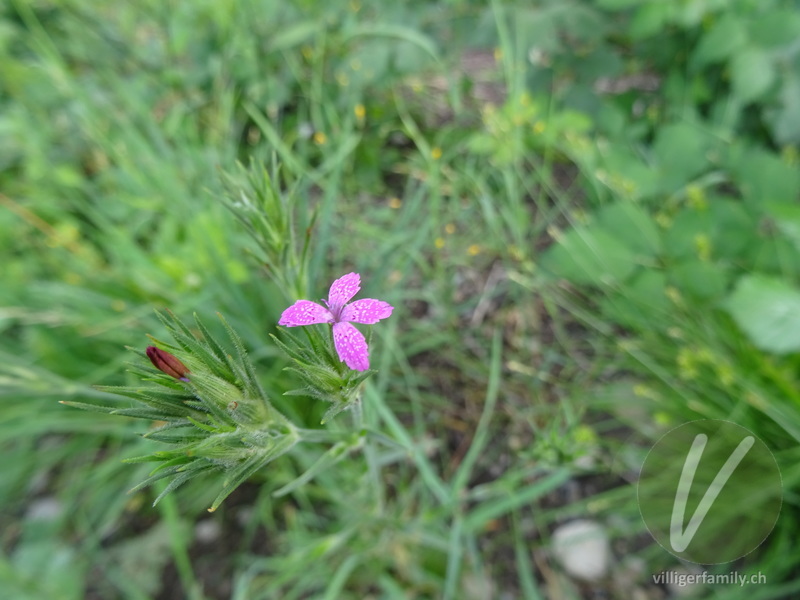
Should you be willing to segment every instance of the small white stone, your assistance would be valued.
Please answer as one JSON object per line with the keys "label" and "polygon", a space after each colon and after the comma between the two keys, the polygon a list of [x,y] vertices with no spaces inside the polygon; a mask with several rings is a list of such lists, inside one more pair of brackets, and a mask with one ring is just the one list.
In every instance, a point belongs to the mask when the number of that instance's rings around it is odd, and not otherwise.
{"label": "small white stone", "polygon": [[31,521],[54,521],[63,513],[63,505],[59,500],[54,497],[45,497],[31,501],[26,512],[26,518]]}
{"label": "small white stone", "polygon": [[587,581],[594,581],[602,578],[607,574],[610,563],[610,546],[608,536],[604,527],[595,521],[587,520],[576,520],[558,527],[554,532],[552,538],[552,552],[556,559],[570,576]]}
{"label": "small white stone", "polygon": [[220,536],[222,532],[221,525],[216,520],[210,519],[206,519],[198,522],[195,526],[195,540],[201,543],[211,543],[216,541]]}
{"label": "small white stone", "polygon": [[235,515],[237,523],[242,527],[246,527],[251,521],[255,515],[255,510],[251,507],[244,506],[244,507],[239,508]]}
{"label": "small white stone", "polygon": [[302,139],[306,140],[311,138],[315,131],[313,125],[309,122],[300,122],[297,129],[298,136]]}
{"label": "small white stone", "polygon": [[703,584],[697,580],[703,572],[701,568],[693,565],[688,566],[679,566],[672,569],[667,584],[667,588],[673,597],[691,597],[699,593],[703,586]]}
{"label": "small white stone", "polygon": [[574,459],[573,463],[576,468],[589,471],[595,469],[597,465],[597,453],[594,448]]}

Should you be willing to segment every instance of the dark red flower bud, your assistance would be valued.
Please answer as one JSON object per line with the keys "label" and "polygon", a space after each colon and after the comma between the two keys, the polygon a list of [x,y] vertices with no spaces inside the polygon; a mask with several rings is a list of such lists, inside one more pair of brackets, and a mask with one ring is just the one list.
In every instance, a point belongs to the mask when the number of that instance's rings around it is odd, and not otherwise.
{"label": "dark red flower bud", "polygon": [[161,371],[177,379],[185,381],[189,381],[187,374],[191,372],[180,360],[170,353],[166,351],[150,345],[146,350],[146,354],[154,366]]}

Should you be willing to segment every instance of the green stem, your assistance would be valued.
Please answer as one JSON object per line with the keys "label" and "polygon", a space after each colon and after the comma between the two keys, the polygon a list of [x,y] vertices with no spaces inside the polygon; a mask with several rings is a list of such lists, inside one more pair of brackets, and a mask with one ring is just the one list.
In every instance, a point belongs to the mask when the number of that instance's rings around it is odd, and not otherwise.
{"label": "green stem", "polygon": [[299,442],[320,443],[333,443],[347,439],[351,434],[351,432],[332,431],[320,429],[313,429],[297,428],[296,431],[300,438]]}
{"label": "green stem", "polygon": [[[190,555],[188,551],[187,538],[187,533],[180,520],[176,498],[168,493],[158,505],[162,515],[169,529],[171,546],[174,562],[184,591],[190,600],[204,600],[205,597],[202,592],[200,584],[194,574]],[[165,485],[161,485],[162,490]]]}
{"label": "green stem", "polygon": [[360,389],[351,405],[351,412],[355,429],[358,432],[363,429],[363,410],[361,398],[361,394]]}

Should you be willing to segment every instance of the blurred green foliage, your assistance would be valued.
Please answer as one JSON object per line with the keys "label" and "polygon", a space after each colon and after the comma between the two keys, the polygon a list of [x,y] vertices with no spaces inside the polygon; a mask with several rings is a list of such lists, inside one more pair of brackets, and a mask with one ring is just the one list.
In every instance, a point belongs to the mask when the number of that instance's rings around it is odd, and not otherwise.
{"label": "blurred green foliage", "polygon": [[[796,0],[540,0],[533,2],[450,0],[388,4],[370,0],[282,3],[273,0],[99,3],[88,0],[15,0],[0,6],[0,445],[5,457],[0,474],[0,587],[9,598],[358,598],[579,597],[580,589],[560,573],[545,550],[551,525],[576,514],[612,523],[617,576],[626,555],[638,553],[649,562],[632,585],[648,588],[649,573],[675,564],[645,533],[629,481],[652,440],[669,426],[699,418],[726,418],[749,428],[775,451],[787,491],[777,530],[740,568],[765,572],[769,583],[757,589],[705,589],[711,597],[784,598],[796,593],[793,559],[800,425],[797,385],[800,289],[798,144],[800,136],[800,8]],[[397,306],[397,317],[375,333],[377,375],[364,389],[364,425],[386,436],[283,496],[272,495],[327,458],[313,446],[269,464],[208,517],[218,486],[192,481],[153,509],[151,492],[127,493],[149,470],[120,461],[154,451],[140,422],[70,410],[56,401],[107,402],[95,385],[139,385],[126,370],[126,345],[145,346],[145,334],[164,335],[153,309],[168,308],[178,315],[222,313],[243,339],[264,387],[280,410],[302,425],[316,427],[326,407],[308,398],[281,396],[298,385],[270,337],[281,310],[300,293],[314,294],[346,269],[368,273],[368,292]],[[236,161],[278,168],[274,183],[296,199],[308,266],[292,285],[274,279],[269,262],[281,259],[282,247],[257,244],[227,208],[241,180]],[[632,597],[614,575],[603,586],[610,597]]]}

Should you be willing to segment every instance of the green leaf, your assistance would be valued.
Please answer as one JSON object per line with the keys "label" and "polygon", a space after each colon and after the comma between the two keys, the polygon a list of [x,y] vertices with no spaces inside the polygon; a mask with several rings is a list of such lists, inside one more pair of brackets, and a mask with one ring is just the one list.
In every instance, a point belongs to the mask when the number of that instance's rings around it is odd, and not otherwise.
{"label": "green leaf", "polygon": [[[632,184],[631,195],[636,198],[645,198],[655,195],[659,190],[659,172],[655,167],[644,162],[640,156],[624,145],[620,144],[613,144],[603,153],[602,160],[603,168],[609,173],[613,174]],[[630,123],[627,128],[630,129]]]}
{"label": "green leaf", "polygon": [[698,124],[685,122],[664,125],[657,132],[653,147],[664,191],[671,192],[682,186],[707,169],[709,165],[708,153],[711,146],[709,134]]}
{"label": "green leaf", "polygon": [[636,203],[621,201],[601,209],[596,216],[596,223],[605,231],[624,243],[630,249],[652,257],[661,252],[661,235],[651,215]]}
{"label": "green leaf", "polygon": [[[675,5],[678,12],[676,22],[686,29],[697,27],[709,16],[732,4],[730,0],[685,0],[678,2],[665,2],[665,4]],[[661,3],[659,0],[655,3]]]}
{"label": "green leaf", "polygon": [[667,256],[680,259],[697,257],[698,253],[696,242],[701,236],[708,236],[712,229],[713,225],[710,213],[706,210],[699,210],[692,208],[684,208],[675,217],[665,233],[664,249]]}
{"label": "green leaf", "polygon": [[264,452],[260,452],[233,469],[226,472],[226,476],[223,482],[223,487],[208,510],[213,513],[224,500],[229,495],[240,485],[257,471],[292,448],[300,438],[296,435],[287,435],[276,441],[274,445],[268,450]]}
{"label": "green leaf", "polygon": [[796,203],[768,203],[765,207],[767,214],[772,218],[779,229],[788,239],[794,243],[796,247],[800,250],[800,206]]}
{"label": "green leaf", "polygon": [[[209,349],[218,359],[223,365],[228,366],[228,362],[227,353],[208,330],[199,317],[197,313],[193,313],[196,325],[201,333],[203,341],[205,341]],[[233,375],[228,368],[227,374],[228,376]]]}
{"label": "green leaf", "polygon": [[323,425],[329,422],[335,417],[342,412],[352,407],[354,401],[346,402],[348,401],[334,401],[331,405],[326,411],[320,421]]}
{"label": "green leaf", "polygon": [[658,327],[664,320],[665,315],[668,315],[672,307],[665,293],[666,285],[666,278],[664,273],[652,269],[648,269],[637,275],[626,285],[624,294],[610,294],[601,299],[600,304],[605,317],[621,325],[642,330],[651,330]]}
{"label": "green leaf", "polygon": [[431,58],[438,63],[439,59],[439,53],[435,42],[432,38],[417,30],[407,26],[391,23],[369,23],[371,24],[357,25],[349,29],[343,41],[348,42],[355,38],[360,36],[375,37],[392,40],[392,39],[407,42],[416,46],[423,51]]}
{"label": "green leaf", "polygon": [[363,438],[358,439],[345,442],[338,442],[324,453],[312,466],[301,475],[289,483],[283,486],[271,494],[275,497],[284,496],[314,479],[320,473],[328,469],[340,461],[363,444]]}
{"label": "green leaf", "polygon": [[675,19],[677,13],[675,3],[667,2],[650,2],[640,8],[632,19],[629,28],[629,33],[632,38],[637,40],[641,40],[656,34]]}
{"label": "green leaf", "polygon": [[748,255],[754,245],[758,244],[758,218],[746,211],[742,203],[722,197],[709,197],[708,202],[708,208],[712,229],[712,255],[720,258],[733,259]]}
{"label": "green leaf", "polygon": [[59,401],[59,403],[65,405],[87,411],[111,414],[118,409],[115,407],[111,407],[80,402],[72,401]]}
{"label": "green leaf", "polygon": [[556,275],[577,284],[588,284],[599,285],[617,283],[627,278],[637,266],[636,255],[624,243],[611,234],[594,227],[578,227],[567,232],[559,241],[557,245],[549,250],[543,258],[542,266]]}
{"label": "green leaf", "polygon": [[597,0],[596,4],[599,8],[607,10],[616,11],[622,10],[645,4],[645,0]]}
{"label": "green leaf", "polygon": [[748,36],[744,20],[738,15],[731,12],[723,15],[701,39],[692,56],[692,64],[697,70],[709,64],[722,61],[727,59],[743,46],[747,44]]}
{"label": "green leaf", "polygon": [[730,64],[732,90],[734,95],[744,102],[751,102],[761,97],[769,90],[776,78],[775,66],[768,53],[758,48],[752,47],[747,47],[736,54]]}
{"label": "green leaf", "polygon": [[800,278],[800,256],[794,243],[779,235],[761,240],[759,244],[751,248],[749,256],[753,271],[772,275],[786,279]]}
{"label": "green leaf", "polygon": [[800,174],[795,167],[791,166],[772,153],[759,149],[754,149],[743,152],[733,160],[730,169],[735,176],[745,200],[755,205],[760,205],[766,202],[795,202],[800,194]]}
{"label": "green leaf", "polygon": [[269,50],[273,52],[280,52],[301,44],[307,40],[318,36],[323,24],[316,20],[311,20],[307,21],[301,21],[286,28],[279,29],[269,38],[268,43]]}
{"label": "green leaf", "polygon": [[734,291],[725,302],[725,307],[734,320],[755,346],[762,350],[779,354],[800,351],[800,291],[783,280],[761,275],[748,275],[740,279]]}
{"label": "green leaf", "polygon": [[788,71],[782,78],[778,106],[765,114],[771,127],[771,132],[778,144],[783,145],[796,144],[800,143],[800,79],[792,71]]}
{"label": "green leaf", "polygon": [[752,19],[750,26],[751,37],[755,43],[764,48],[778,48],[796,43],[800,36],[800,16],[796,9],[777,9],[773,8],[765,11],[760,15]]}
{"label": "green leaf", "polygon": [[150,408],[145,408],[134,407],[130,408],[123,408],[114,410],[111,414],[155,421],[164,420],[165,418],[163,411]]}
{"label": "green leaf", "polygon": [[464,523],[464,530],[471,532],[480,531],[490,520],[498,518],[520,507],[529,506],[539,498],[544,496],[565,483],[572,475],[568,469],[561,468],[555,470],[525,486],[520,486],[512,490],[504,490],[495,497],[481,502],[471,509]]}
{"label": "green leaf", "polygon": [[670,273],[671,279],[680,290],[688,295],[704,300],[721,297],[725,293],[728,283],[728,277],[726,271],[718,264],[698,260],[694,260],[675,266]]}

